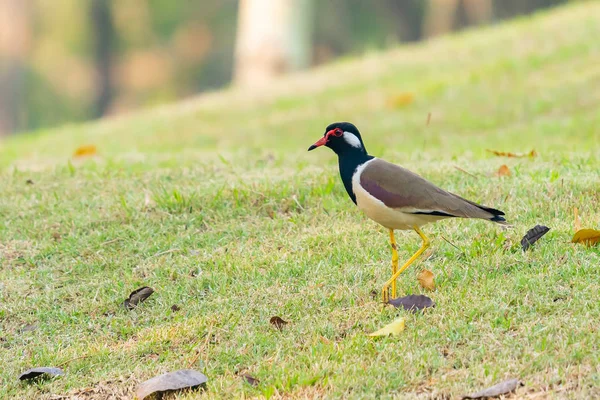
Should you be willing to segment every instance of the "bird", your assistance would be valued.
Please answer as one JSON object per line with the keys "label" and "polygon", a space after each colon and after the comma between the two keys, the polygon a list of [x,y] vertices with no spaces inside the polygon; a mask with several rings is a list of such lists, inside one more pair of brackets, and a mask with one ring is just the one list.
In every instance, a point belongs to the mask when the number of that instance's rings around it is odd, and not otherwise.
{"label": "bird", "polygon": [[[496,209],[475,203],[443,189],[413,172],[405,168],[369,154],[366,149],[361,135],[357,127],[350,122],[335,122],[326,127],[324,135],[307,149],[311,151],[324,145],[337,153],[341,180],[349,197],[367,217],[388,229],[392,252],[392,275],[385,283],[382,289],[382,298],[384,305],[390,301],[390,287],[392,299],[397,297],[396,280],[430,245],[430,241],[420,228],[424,225],[448,218],[470,218],[487,220],[498,224],[507,225],[504,212]],[[412,230],[419,235],[422,241],[421,247],[400,267],[394,230]]]}

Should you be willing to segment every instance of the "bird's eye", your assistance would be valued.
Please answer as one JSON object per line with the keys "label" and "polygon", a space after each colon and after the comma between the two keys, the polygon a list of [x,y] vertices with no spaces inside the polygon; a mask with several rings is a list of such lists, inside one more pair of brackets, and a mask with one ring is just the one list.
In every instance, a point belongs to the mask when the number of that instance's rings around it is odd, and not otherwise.
{"label": "bird's eye", "polygon": [[333,133],[334,136],[336,137],[340,137],[344,134],[343,133],[342,129],[338,128],[336,128]]}

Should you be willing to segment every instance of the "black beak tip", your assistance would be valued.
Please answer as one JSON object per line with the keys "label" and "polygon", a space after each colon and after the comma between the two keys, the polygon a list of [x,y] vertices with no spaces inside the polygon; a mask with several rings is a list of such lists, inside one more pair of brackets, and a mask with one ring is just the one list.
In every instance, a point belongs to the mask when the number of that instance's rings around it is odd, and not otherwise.
{"label": "black beak tip", "polygon": [[308,148],[308,152],[309,151],[313,150],[318,147],[314,145],[314,144],[312,145]]}

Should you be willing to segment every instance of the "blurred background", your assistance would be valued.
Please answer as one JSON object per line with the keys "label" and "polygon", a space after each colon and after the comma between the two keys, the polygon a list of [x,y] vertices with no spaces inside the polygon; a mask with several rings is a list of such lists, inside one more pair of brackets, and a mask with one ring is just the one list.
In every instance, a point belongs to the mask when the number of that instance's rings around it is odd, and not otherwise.
{"label": "blurred background", "polygon": [[0,136],[128,112],[143,107],[169,102],[232,84],[256,90],[276,76],[328,62],[343,55],[357,55],[370,50],[394,46],[400,43],[418,41],[471,26],[492,23],[563,3],[568,0],[332,0],[77,0],[0,0]]}

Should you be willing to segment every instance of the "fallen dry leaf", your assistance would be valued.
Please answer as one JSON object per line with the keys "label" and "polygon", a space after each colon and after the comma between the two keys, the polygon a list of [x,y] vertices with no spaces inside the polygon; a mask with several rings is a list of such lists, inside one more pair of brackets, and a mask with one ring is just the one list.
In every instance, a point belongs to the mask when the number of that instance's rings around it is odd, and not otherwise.
{"label": "fallen dry leaf", "polygon": [[419,282],[420,285],[425,289],[433,291],[435,288],[434,274],[430,271],[426,269],[424,269],[418,274],[417,278]]}
{"label": "fallen dry leaf", "polygon": [[575,232],[581,230],[581,226],[579,217],[578,212],[578,208],[576,207],[574,207],[574,224]]}
{"label": "fallen dry leaf", "polygon": [[19,329],[19,333],[32,332],[38,329],[38,325],[36,324],[27,324],[23,326]]}
{"label": "fallen dry leaf", "polygon": [[532,158],[537,156],[537,152],[534,150],[532,150],[528,153],[518,153],[504,152],[488,149],[486,149],[486,151],[490,152],[497,156],[510,157],[519,158],[526,157],[530,157]]}
{"label": "fallen dry leaf", "polygon": [[278,316],[275,316],[271,317],[269,322],[277,328],[277,329],[282,330],[284,326],[288,324],[288,322],[282,319],[282,318]]}
{"label": "fallen dry leaf", "polygon": [[181,310],[181,308],[177,305],[175,304],[171,306],[171,311],[176,312]]}
{"label": "fallen dry leaf", "polygon": [[33,185],[34,183],[34,181],[30,179],[27,179],[26,182],[27,185]]}
{"label": "fallen dry leaf", "polygon": [[590,246],[595,245],[600,242],[600,231],[592,229],[581,229],[576,232],[572,239],[572,243],[581,243]]}
{"label": "fallen dry leaf", "polygon": [[19,380],[29,380],[37,378],[42,379],[50,378],[65,375],[62,369],[54,367],[37,367],[28,370],[19,375]]}
{"label": "fallen dry leaf", "polygon": [[388,97],[387,102],[388,107],[393,108],[399,108],[404,107],[413,103],[414,99],[414,93],[404,92],[406,93],[402,93]]}
{"label": "fallen dry leaf", "polygon": [[397,308],[401,307],[408,311],[417,312],[415,311],[436,306],[432,299],[424,295],[410,295],[403,297],[389,300],[388,304],[390,304]]}
{"label": "fallen dry leaf", "polygon": [[386,336],[390,335],[395,336],[401,333],[405,328],[405,318],[398,318],[391,323],[378,330],[374,332],[369,334],[369,336],[373,337]]}
{"label": "fallen dry leaf", "polygon": [[535,227],[529,230],[521,240],[521,244],[523,251],[527,251],[530,247],[532,245],[548,232],[550,228],[540,225],[536,225]]}
{"label": "fallen dry leaf", "polygon": [[186,389],[195,389],[206,385],[207,377],[203,374],[194,370],[179,370],[172,372],[163,374],[150,379],[140,384],[136,390],[136,399],[142,400],[151,395],[156,394],[160,395],[165,392]]}
{"label": "fallen dry leaf", "polygon": [[134,291],[130,294],[129,298],[124,301],[123,304],[126,309],[131,310],[135,308],[138,304],[144,301],[151,295],[155,292],[151,287],[143,287]]}
{"label": "fallen dry leaf", "polygon": [[497,176],[510,176],[511,174],[511,172],[507,165],[503,164],[503,165],[499,167],[498,171],[496,173]]}
{"label": "fallen dry leaf", "polygon": [[477,399],[497,397],[501,395],[514,392],[518,386],[524,385],[517,379],[510,379],[478,392],[463,396],[462,399]]}
{"label": "fallen dry leaf", "polygon": [[75,150],[74,155],[75,157],[79,157],[92,156],[97,154],[97,149],[95,145],[84,145],[79,147]]}
{"label": "fallen dry leaf", "polygon": [[241,377],[249,384],[254,387],[258,386],[258,385],[260,382],[261,381],[246,373],[244,374],[242,374]]}

